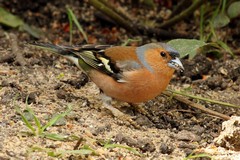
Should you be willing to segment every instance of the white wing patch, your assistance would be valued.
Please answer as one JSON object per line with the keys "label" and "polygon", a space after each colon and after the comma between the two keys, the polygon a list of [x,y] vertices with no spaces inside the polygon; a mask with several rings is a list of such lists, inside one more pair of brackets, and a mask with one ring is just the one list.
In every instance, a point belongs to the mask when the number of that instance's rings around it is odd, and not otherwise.
{"label": "white wing patch", "polygon": [[104,65],[107,70],[112,73],[114,73],[111,68],[109,64],[110,61],[108,61],[110,60],[103,57],[99,57],[99,58]]}

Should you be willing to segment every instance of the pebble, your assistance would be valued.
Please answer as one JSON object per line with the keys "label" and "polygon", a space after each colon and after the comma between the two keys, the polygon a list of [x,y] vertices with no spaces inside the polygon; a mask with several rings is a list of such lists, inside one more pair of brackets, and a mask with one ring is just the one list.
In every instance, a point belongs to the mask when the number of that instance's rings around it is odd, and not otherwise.
{"label": "pebble", "polygon": [[153,125],[153,123],[145,116],[141,115],[139,116],[138,116],[136,120],[135,120],[137,124],[141,125],[142,126],[152,127]]}
{"label": "pebble", "polygon": [[198,146],[198,144],[194,143],[185,142],[181,141],[178,145],[179,148],[185,148],[192,149],[196,149]]}
{"label": "pebble", "polygon": [[98,127],[94,130],[92,132],[93,135],[96,136],[100,134],[102,134],[107,131],[108,131],[108,132],[112,130],[111,126],[112,125],[108,124],[106,125],[105,125]]}
{"label": "pebble", "polygon": [[169,144],[163,143],[160,145],[160,152],[163,154],[171,154],[174,150],[173,146]]}
{"label": "pebble", "polygon": [[194,125],[191,130],[195,133],[199,135],[200,135],[205,131],[204,127],[202,127],[199,125]]}
{"label": "pebble", "polygon": [[143,152],[152,152],[156,150],[155,146],[151,140],[147,139],[134,139],[125,135],[124,135],[121,133],[120,133],[115,136],[115,141],[121,143],[125,143],[129,146],[132,146],[138,148]]}
{"label": "pebble", "polygon": [[28,105],[29,104],[34,103],[36,103],[36,99],[38,95],[39,97],[40,93],[38,92],[33,92],[29,93],[27,100]]}
{"label": "pebble", "polygon": [[183,130],[179,132],[175,135],[175,137],[177,140],[186,141],[197,142],[201,140],[200,136],[197,135],[192,132],[185,130]]}

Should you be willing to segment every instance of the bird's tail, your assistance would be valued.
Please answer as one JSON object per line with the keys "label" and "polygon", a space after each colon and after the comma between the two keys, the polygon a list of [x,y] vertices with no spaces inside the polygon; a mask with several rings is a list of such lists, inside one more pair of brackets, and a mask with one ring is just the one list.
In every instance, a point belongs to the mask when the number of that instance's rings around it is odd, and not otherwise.
{"label": "bird's tail", "polygon": [[49,43],[33,42],[34,43],[29,43],[29,45],[35,46],[35,47],[48,50],[59,55],[63,56],[71,61],[76,65],[78,66],[76,67],[83,68],[81,67],[80,66],[79,61],[79,57],[74,53],[74,49],[73,51],[70,46],[66,46],[56,45]]}
{"label": "bird's tail", "polygon": [[72,54],[70,51],[63,47],[58,45],[56,45],[49,43],[33,42],[27,44],[37,47],[38,48],[40,48],[45,49],[55,53],[59,54],[63,56],[68,56]]}

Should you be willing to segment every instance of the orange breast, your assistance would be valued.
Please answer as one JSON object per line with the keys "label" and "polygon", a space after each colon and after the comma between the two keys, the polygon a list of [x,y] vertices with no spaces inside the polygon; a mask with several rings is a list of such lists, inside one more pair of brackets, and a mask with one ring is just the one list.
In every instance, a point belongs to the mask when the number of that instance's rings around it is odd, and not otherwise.
{"label": "orange breast", "polygon": [[167,85],[168,85],[174,71],[173,69],[169,68],[164,72],[153,74],[152,74],[146,69],[141,69],[143,70],[125,72],[124,76],[127,76],[126,81],[128,82],[121,83],[114,80],[113,78],[106,75],[98,71],[94,70],[91,71],[89,75],[93,82],[107,95],[121,101],[132,103],[139,103],[147,101],[152,99],[159,95],[162,91],[166,89]]}

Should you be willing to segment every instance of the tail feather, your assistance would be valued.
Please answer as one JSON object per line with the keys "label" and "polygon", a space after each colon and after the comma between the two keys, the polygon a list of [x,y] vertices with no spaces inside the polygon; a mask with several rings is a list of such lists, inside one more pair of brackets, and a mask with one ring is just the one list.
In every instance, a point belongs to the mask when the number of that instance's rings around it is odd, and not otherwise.
{"label": "tail feather", "polygon": [[33,42],[27,44],[34,46],[38,48],[46,49],[52,52],[59,54],[63,56],[73,56],[73,53],[65,48],[62,47],[58,45],[56,45],[49,43]]}
{"label": "tail feather", "polygon": [[31,45],[35,47],[48,50],[52,52],[60,55],[63,56],[71,61],[80,68],[81,68],[79,64],[79,58],[71,49],[66,46],[55,45],[50,43],[32,42],[34,43],[29,43],[29,45]]}

